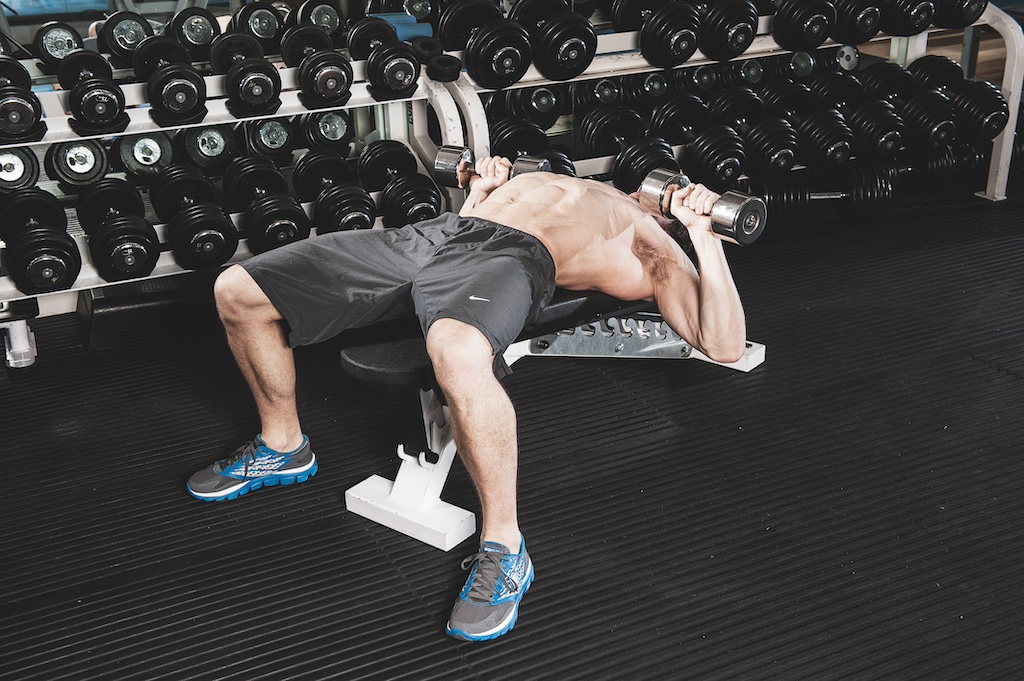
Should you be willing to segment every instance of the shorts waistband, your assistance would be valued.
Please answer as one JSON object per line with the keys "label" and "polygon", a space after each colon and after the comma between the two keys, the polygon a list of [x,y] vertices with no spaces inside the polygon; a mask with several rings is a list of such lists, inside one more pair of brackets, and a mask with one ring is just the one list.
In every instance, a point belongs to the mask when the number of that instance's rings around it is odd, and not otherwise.
{"label": "shorts waistband", "polygon": [[510,226],[483,218],[472,216],[458,216],[459,221],[473,221],[503,229],[521,236],[533,242],[546,255],[553,277],[555,270],[555,263],[552,255],[546,246],[539,238],[532,234]]}

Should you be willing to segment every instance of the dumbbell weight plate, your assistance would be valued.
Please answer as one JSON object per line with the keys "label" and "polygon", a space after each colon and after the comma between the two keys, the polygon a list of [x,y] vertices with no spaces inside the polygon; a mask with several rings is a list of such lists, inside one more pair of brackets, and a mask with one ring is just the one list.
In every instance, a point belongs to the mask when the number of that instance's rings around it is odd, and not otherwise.
{"label": "dumbbell weight plate", "polygon": [[349,31],[347,42],[348,51],[353,60],[360,61],[368,58],[373,48],[383,43],[390,43],[398,40],[397,32],[394,26],[385,20],[378,17],[367,17],[355,23]]}
{"label": "dumbbell weight plate", "polygon": [[334,40],[335,46],[343,28],[340,12],[337,3],[332,0],[305,0],[289,18],[294,17],[297,25],[303,25],[307,24],[316,26],[322,29]]}
{"label": "dumbbell weight plate", "polygon": [[300,99],[306,108],[310,109],[344,105],[350,98],[353,79],[353,70],[349,61],[342,53],[332,50],[328,50],[315,53],[304,59],[299,66],[297,78],[301,92]]}
{"label": "dumbbell weight plate", "polygon": [[892,36],[914,36],[926,30],[933,18],[935,9],[934,3],[929,0],[887,0],[886,6],[883,10],[880,26],[882,31]]}
{"label": "dumbbell weight plate", "polygon": [[477,28],[489,23],[503,18],[501,11],[492,0],[458,0],[446,4],[439,21],[438,36],[445,49],[449,51],[458,51],[466,49],[470,37]]}
{"label": "dumbbell weight plate", "polygon": [[16,59],[9,55],[0,55],[0,83],[4,86],[11,86],[19,88],[27,89],[32,86],[32,78],[27,69]]}
{"label": "dumbbell weight plate", "polygon": [[43,189],[33,187],[4,196],[0,204],[4,219],[0,224],[0,238],[7,242],[13,241],[13,236],[31,222],[41,226],[65,230],[67,226],[67,215],[56,197]]}
{"label": "dumbbell weight plate", "polygon": [[442,198],[441,193],[432,181],[424,175],[414,174],[392,180],[384,189],[380,199],[382,220],[384,228],[396,228],[438,216],[441,212]]}
{"label": "dumbbell weight plate", "polygon": [[254,253],[261,253],[310,236],[311,223],[303,208],[294,197],[283,194],[272,194],[258,199],[249,206],[242,219],[242,228],[247,237],[249,248]]}
{"label": "dumbbell weight plate", "polygon": [[205,79],[190,65],[177,64],[163,67],[151,76],[146,84],[147,99],[150,103],[150,116],[161,126],[171,126],[199,122],[204,118],[207,112],[205,105],[207,95]]}
{"label": "dumbbell weight plate", "polygon": [[245,121],[239,125],[240,141],[248,155],[267,158],[282,164],[290,164],[292,152],[296,146],[294,133],[287,118],[279,119],[265,119]]}
{"label": "dumbbell weight plate", "polygon": [[496,20],[484,25],[474,32],[467,43],[464,59],[469,74],[480,87],[498,89],[507,87],[519,81],[525,74],[531,64],[532,52],[528,34],[522,26],[512,20]]}
{"label": "dumbbell weight plate", "polygon": [[353,184],[357,182],[356,172],[346,160],[331,152],[320,150],[314,150],[303,155],[295,165],[292,177],[292,183],[296,194],[301,201],[308,202],[315,201],[322,191],[332,186],[347,184]]}
{"label": "dumbbell weight plate", "polygon": [[759,121],[748,130],[745,136],[745,150],[753,170],[763,173],[777,173],[790,171],[795,163],[799,152],[799,139],[796,131],[786,119],[779,117],[768,117]]}
{"label": "dumbbell weight plate", "polygon": [[148,178],[154,176],[172,163],[173,157],[173,151],[169,137],[165,133],[158,131],[148,133],[118,137],[111,145],[112,159],[118,168],[124,170],[128,175],[138,178]]}
{"label": "dumbbell weight plate", "polygon": [[187,162],[213,173],[221,173],[237,155],[237,146],[233,129],[229,124],[219,126],[182,128],[176,132],[172,145],[176,162]]}
{"label": "dumbbell weight plate", "polygon": [[52,21],[44,23],[36,32],[33,41],[33,53],[49,68],[56,67],[66,55],[72,51],[83,47],[83,40],[78,30],[69,24],[61,22]]}
{"label": "dumbbell weight plate", "polygon": [[495,93],[494,97],[503,103],[503,110],[511,116],[521,117],[535,124],[544,130],[551,128],[567,107],[568,94],[564,86],[553,85],[531,88],[518,88],[505,90],[504,93]]}
{"label": "dumbbell weight plate", "polygon": [[420,71],[420,65],[412,48],[404,42],[393,42],[379,45],[372,50],[366,61],[365,68],[368,82],[367,91],[375,100],[382,101],[402,98],[410,96],[417,90]]}
{"label": "dumbbell weight plate", "polygon": [[697,50],[701,19],[698,11],[689,3],[663,3],[652,12],[640,29],[639,42],[641,53],[650,64],[664,68],[677,66],[687,61]]}
{"label": "dumbbell weight plate", "polygon": [[240,212],[246,210],[250,204],[262,196],[284,194],[288,194],[288,185],[286,179],[269,159],[258,157],[242,157],[233,161],[225,171],[223,185],[230,212]]}
{"label": "dumbbell weight plate", "polygon": [[132,54],[137,47],[145,38],[153,35],[153,30],[148,21],[137,13],[122,11],[117,11],[105,20],[97,35],[97,44],[101,52],[106,51],[123,63],[130,62]]}
{"label": "dumbbell weight plate", "polygon": [[538,71],[547,79],[562,81],[574,78],[582,73],[590,66],[596,53],[597,41],[597,34],[592,24],[580,14],[567,10],[553,15],[531,34],[533,61]]}
{"label": "dumbbell weight plate", "polygon": [[39,227],[20,232],[3,253],[4,266],[18,289],[23,293],[32,294],[70,289],[80,273],[82,261],[77,244],[64,230],[50,227]]}
{"label": "dumbbell weight plate", "polygon": [[254,36],[237,32],[228,32],[218,35],[212,42],[210,48],[210,62],[212,70],[218,74],[227,74],[233,65],[248,59],[263,59],[265,53],[260,43]]}
{"label": "dumbbell weight plate", "polygon": [[[614,186],[623,192],[631,193],[644,186],[645,180],[657,167],[678,173],[679,168],[671,146],[659,137],[643,137],[621,150],[615,157],[612,173]],[[655,201],[654,206],[662,205]]]}
{"label": "dumbbell weight plate", "polygon": [[437,0],[368,0],[366,7],[366,14],[403,13],[419,23],[435,23],[437,18]]}
{"label": "dumbbell weight plate", "polygon": [[361,153],[357,163],[357,172],[363,186],[371,192],[382,190],[392,178],[415,174],[417,170],[417,163],[413,152],[402,142],[395,140],[377,140],[366,145]]}
{"label": "dumbbell weight plate", "polygon": [[698,43],[699,49],[707,58],[717,61],[727,61],[740,55],[750,46],[754,39],[758,22],[757,9],[750,0],[719,0],[710,6],[704,18]]}
{"label": "dumbbell weight plate", "polygon": [[679,165],[707,184],[716,187],[729,187],[740,177],[746,156],[741,139],[735,130],[725,125],[712,125],[699,133],[692,142],[683,149]]}
{"label": "dumbbell weight plate", "polygon": [[204,7],[191,6],[183,9],[175,13],[164,29],[164,33],[175,40],[184,47],[192,58],[196,60],[208,60],[213,40],[221,33],[220,25],[212,13]]}
{"label": "dumbbell weight plate", "polygon": [[356,185],[333,186],[320,194],[314,207],[314,221],[318,234],[359,229],[369,229],[373,227],[376,215],[376,208],[372,198],[366,190]]}
{"label": "dumbbell weight plate", "polygon": [[417,36],[408,41],[416,54],[418,60],[422,63],[426,63],[431,58],[443,54],[444,48],[438,39],[430,36]]}
{"label": "dumbbell weight plate", "polygon": [[173,255],[179,266],[192,270],[207,270],[219,267],[228,261],[237,250],[239,239],[237,230],[227,213],[219,206],[208,202],[186,207],[175,214],[168,226]]}
{"label": "dumbbell weight plate", "polygon": [[233,21],[235,29],[240,32],[255,37],[259,42],[265,54],[275,54],[279,52],[282,35],[284,28],[284,17],[278,9],[268,2],[259,0],[244,6],[234,15]]}
{"label": "dumbbell weight plate", "polygon": [[457,81],[461,74],[463,64],[461,60],[453,55],[445,54],[441,54],[429,58],[426,64],[425,70],[428,77],[438,82],[453,82]]}
{"label": "dumbbell weight plate", "polygon": [[536,156],[549,147],[549,141],[544,130],[534,123],[516,118],[506,118],[490,126],[490,150],[493,155],[514,159],[518,156],[525,155]]}
{"label": "dumbbell weight plate", "polygon": [[580,135],[584,146],[589,152],[599,155],[613,154],[619,151],[622,143],[631,143],[644,133],[644,120],[637,112],[620,105],[601,105],[585,115],[580,124]]}
{"label": "dumbbell weight plate", "polygon": [[287,30],[281,38],[281,53],[282,59],[286,66],[294,68],[298,66],[308,55],[322,51],[333,49],[333,42],[328,34],[317,26],[307,24],[296,26]]}
{"label": "dumbbell weight plate", "polygon": [[349,147],[354,137],[354,129],[350,114],[342,109],[305,114],[298,118],[298,132],[308,148],[330,149],[347,157]]}
{"label": "dumbbell weight plate", "polygon": [[186,48],[172,38],[165,36],[153,36],[145,39],[138,45],[132,55],[133,69],[139,81],[146,81],[161,67],[172,64],[190,64],[190,57]]}
{"label": "dumbbell weight plate", "polygon": [[35,94],[28,90],[15,87],[0,87],[0,141],[7,142],[21,142],[36,141],[42,138],[46,131],[46,124],[41,121],[42,115],[42,106]]}
{"label": "dumbbell weight plate", "polygon": [[981,17],[988,5],[987,0],[934,0],[935,8],[932,23],[937,27],[951,29],[961,29],[972,25]]}
{"label": "dumbbell weight plate", "polygon": [[44,167],[49,178],[59,182],[65,190],[70,192],[93,183],[105,175],[108,168],[108,159],[105,149],[99,141],[88,139],[57,143],[48,147],[44,159]]}
{"label": "dumbbell weight plate", "polygon": [[672,144],[688,144],[695,138],[698,133],[713,123],[714,119],[707,106],[701,98],[692,94],[680,94],[658,106],[652,111],[649,128],[651,133],[662,137]]}
{"label": "dumbbell weight plate", "polygon": [[112,79],[112,69],[108,61],[99,53],[84,49],[79,49],[68,53],[59,65],[57,71],[58,81],[63,89],[69,90],[81,81],[89,78]]}
{"label": "dumbbell weight plate", "polygon": [[868,42],[879,32],[881,21],[883,5],[883,0],[840,0],[836,3],[837,17],[830,34],[831,38],[840,44],[849,45],[860,45]]}
{"label": "dumbbell weight plate", "polygon": [[836,7],[827,0],[784,0],[775,13],[772,28],[772,35],[777,44],[785,50],[794,51],[810,51],[815,49],[827,39],[837,19]]}
{"label": "dumbbell weight plate", "polygon": [[152,225],[141,216],[128,215],[111,218],[92,230],[89,236],[88,245],[92,261],[101,277],[110,282],[150,276],[160,257],[160,246],[158,237]]}
{"label": "dumbbell weight plate", "polygon": [[235,65],[229,70],[225,80],[225,90],[228,94],[227,109],[236,117],[271,114],[277,111],[280,106],[281,78],[278,69],[268,61],[253,58],[245,60]]}
{"label": "dumbbell weight plate", "polygon": [[38,180],[40,171],[38,158],[31,147],[12,147],[0,150],[0,189],[11,190],[33,187]]}
{"label": "dumbbell weight plate", "polygon": [[213,204],[216,200],[216,194],[210,181],[199,168],[182,165],[171,165],[164,169],[154,177],[149,186],[149,199],[159,219],[165,222],[171,222],[183,209],[183,205],[194,206],[201,204]]}
{"label": "dumbbell weight plate", "polygon": [[107,177],[88,187],[80,194],[75,203],[76,213],[80,223],[89,235],[107,219],[118,215],[144,217],[146,209],[139,191],[124,179]]}

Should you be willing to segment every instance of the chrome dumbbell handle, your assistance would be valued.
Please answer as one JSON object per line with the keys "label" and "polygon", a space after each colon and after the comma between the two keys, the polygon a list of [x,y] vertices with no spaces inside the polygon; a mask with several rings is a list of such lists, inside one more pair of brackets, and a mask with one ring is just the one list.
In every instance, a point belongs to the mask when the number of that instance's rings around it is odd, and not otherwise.
{"label": "chrome dumbbell handle", "polygon": [[[471,175],[475,173],[475,155],[470,148],[451,145],[442,145],[438,150],[434,163],[434,176],[439,184],[449,187],[460,187],[459,178],[460,169],[467,172]],[[551,164],[547,159],[524,156],[520,156],[514,160],[510,173],[510,178],[523,173],[542,171],[551,172]]]}

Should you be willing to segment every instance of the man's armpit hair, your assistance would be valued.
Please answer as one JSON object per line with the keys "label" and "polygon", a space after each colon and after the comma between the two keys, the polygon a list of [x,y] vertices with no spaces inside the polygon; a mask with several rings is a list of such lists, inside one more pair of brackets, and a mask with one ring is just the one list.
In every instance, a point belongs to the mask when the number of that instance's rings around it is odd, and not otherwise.
{"label": "man's armpit hair", "polygon": [[661,284],[667,281],[671,267],[671,258],[664,250],[641,239],[634,239],[632,250],[653,282],[657,284]]}

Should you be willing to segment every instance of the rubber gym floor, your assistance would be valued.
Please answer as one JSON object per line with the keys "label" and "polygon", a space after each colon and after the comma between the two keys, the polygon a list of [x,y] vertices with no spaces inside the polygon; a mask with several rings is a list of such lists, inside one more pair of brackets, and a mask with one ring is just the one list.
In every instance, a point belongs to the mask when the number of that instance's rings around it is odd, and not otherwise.
{"label": "rubber gym floor", "polygon": [[[322,467],[305,485],[264,489],[228,503],[199,503],[184,491],[187,477],[253,435],[258,426],[251,400],[206,306],[122,336],[116,348],[86,352],[73,315],[39,319],[34,325],[40,353],[34,368],[8,371],[0,385],[0,423],[6,459],[0,535],[0,677],[7,679],[816,679],[1008,679],[1024,677],[1024,525],[1024,424],[1024,191],[1003,202],[921,200],[899,204],[872,224],[852,227],[821,217],[800,238],[779,233],[728,254],[747,310],[749,338],[767,345],[767,362],[747,375],[697,361],[524,359],[505,383],[519,411],[521,440],[521,521],[538,575],[511,634],[487,644],[460,643],[442,633],[474,540],[443,553],[345,512],[343,490],[373,473],[392,476],[397,466],[389,426],[396,398],[344,377],[332,342],[297,352],[300,410]],[[478,510],[474,490],[458,463],[443,496],[454,503]]]}

